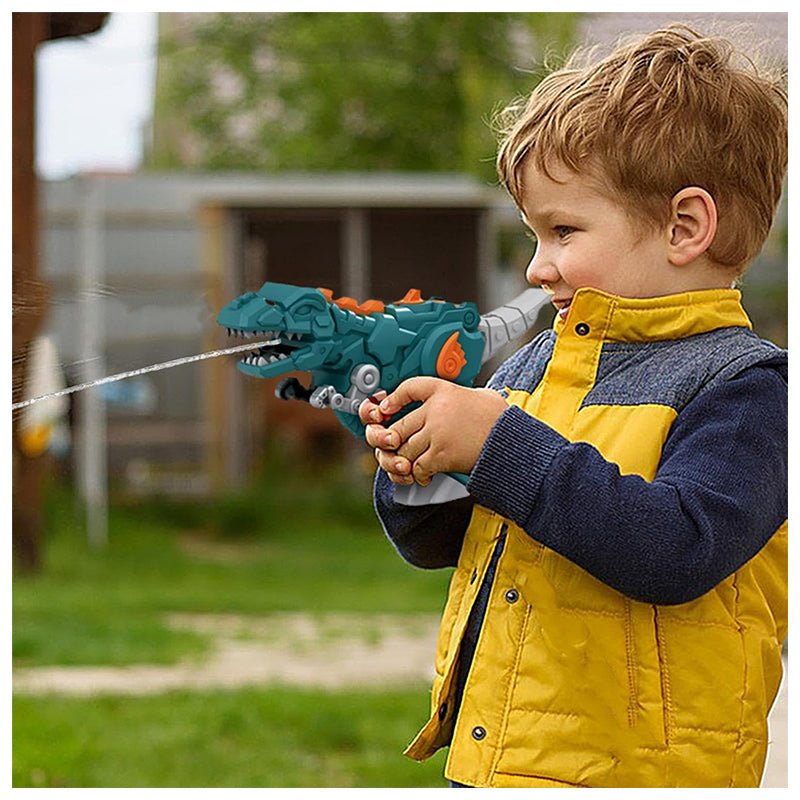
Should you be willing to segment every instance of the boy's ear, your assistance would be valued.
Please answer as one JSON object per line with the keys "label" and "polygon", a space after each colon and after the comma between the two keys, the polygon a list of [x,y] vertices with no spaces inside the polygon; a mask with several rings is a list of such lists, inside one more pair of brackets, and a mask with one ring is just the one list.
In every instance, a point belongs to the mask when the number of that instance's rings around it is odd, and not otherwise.
{"label": "boy's ear", "polygon": [[669,261],[676,266],[685,266],[703,254],[713,242],[717,229],[717,213],[716,204],[709,192],[699,187],[693,186],[682,189],[674,195],[671,201],[669,253]]}

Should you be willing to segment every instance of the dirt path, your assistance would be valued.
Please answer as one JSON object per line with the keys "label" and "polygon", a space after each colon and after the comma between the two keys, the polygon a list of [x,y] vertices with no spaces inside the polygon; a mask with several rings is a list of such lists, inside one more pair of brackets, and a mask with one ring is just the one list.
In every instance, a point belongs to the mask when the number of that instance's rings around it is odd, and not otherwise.
{"label": "dirt path", "polygon": [[[273,683],[333,689],[360,686],[427,685],[432,678],[438,617],[434,615],[378,615],[277,613],[262,617],[187,614],[170,616],[166,622],[175,629],[195,631],[212,638],[211,654],[204,660],[187,660],[171,666],[141,665],[126,667],[42,667],[14,670],[13,691],[20,693],[55,693],[76,696],[103,694],[145,695],[181,689],[195,690],[232,688]],[[771,745],[762,788],[787,787],[788,739],[787,679],[784,681],[770,719]]]}
{"label": "dirt path", "polygon": [[278,613],[257,618],[232,615],[171,615],[166,622],[175,629],[195,631],[209,636],[213,642],[210,656],[203,660],[186,660],[174,665],[140,665],[120,667],[38,667],[14,670],[13,690],[22,693],[52,692],[80,696],[108,693],[142,695],[181,689],[229,688],[268,683],[335,688],[358,685],[392,685],[429,682],[432,677],[438,617],[431,615],[366,615],[344,614],[311,615],[296,613]]}

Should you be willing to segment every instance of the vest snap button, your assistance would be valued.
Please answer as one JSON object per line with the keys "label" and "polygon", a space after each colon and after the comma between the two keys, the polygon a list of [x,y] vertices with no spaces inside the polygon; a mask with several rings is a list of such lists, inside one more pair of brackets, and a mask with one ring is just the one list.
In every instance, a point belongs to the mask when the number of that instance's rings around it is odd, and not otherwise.
{"label": "vest snap button", "polygon": [[473,738],[478,741],[483,740],[486,736],[486,731],[482,726],[477,726],[473,728],[471,733]]}
{"label": "vest snap button", "polygon": [[590,328],[588,324],[584,322],[579,322],[575,327],[575,332],[580,336],[586,336],[590,332]]}
{"label": "vest snap button", "polygon": [[515,603],[519,598],[519,592],[513,588],[506,591],[505,596],[506,601],[511,604]]}

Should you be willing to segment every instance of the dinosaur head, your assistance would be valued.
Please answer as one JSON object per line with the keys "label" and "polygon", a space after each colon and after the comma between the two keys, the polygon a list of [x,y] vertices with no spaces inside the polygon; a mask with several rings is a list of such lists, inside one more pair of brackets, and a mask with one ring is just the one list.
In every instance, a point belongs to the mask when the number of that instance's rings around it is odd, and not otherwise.
{"label": "dinosaur head", "polygon": [[246,292],[227,304],[220,312],[217,318],[218,324],[228,329],[229,335],[268,339],[268,343],[256,348],[238,363],[238,367],[243,373],[260,378],[272,378],[295,370],[308,371],[321,368],[333,348],[334,323],[326,297],[317,289],[267,282],[256,292]]}

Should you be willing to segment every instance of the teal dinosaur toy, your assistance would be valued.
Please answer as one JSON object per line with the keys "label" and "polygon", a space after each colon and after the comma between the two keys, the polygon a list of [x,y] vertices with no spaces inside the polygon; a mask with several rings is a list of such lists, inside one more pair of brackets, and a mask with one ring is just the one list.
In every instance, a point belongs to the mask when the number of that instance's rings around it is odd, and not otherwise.
{"label": "teal dinosaur toy", "polygon": [[260,378],[274,378],[294,371],[311,372],[311,384],[306,388],[295,377],[282,380],[275,393],[283,399],[302,399],[319,408],[331,408],[345,427],[360,437],[365,430],[358,417],[360,403],[382,390],[391,392],[405,379],[416,376],[435,376],[471,387],[483,363],[508,342],[519,337],[534,324],[540,308],[550,300],[542,290],[529,289],[507,305],[481,317],[474,302],[454,303],[438,299],[423,300],[418,290],[410,290],[402,300],[389,304],[373,299],[361,304],[349,297],[334,298],[330,290],[267,282],[256,292],[246,292],[226,305],[220,312],[216,321],[232,335],[267,339],[237,364],[243,373]]}

